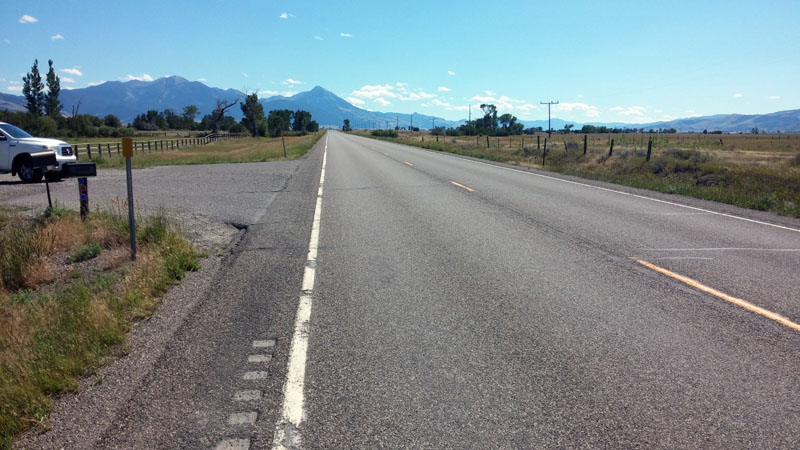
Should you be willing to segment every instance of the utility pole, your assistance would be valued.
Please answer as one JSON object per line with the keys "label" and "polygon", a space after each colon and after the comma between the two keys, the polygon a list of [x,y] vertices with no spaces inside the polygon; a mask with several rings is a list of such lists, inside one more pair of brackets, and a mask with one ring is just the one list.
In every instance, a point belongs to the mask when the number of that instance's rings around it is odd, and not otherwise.
{"label": "utility pole", "polygon": [[396,117],[396,129],[399,130],[399,113]]}
{"label": "utility pole", "polygon": [[413,112],[410,116],[411,120],[410,121],[410,130],[413,131]]}
{"label": "utility pole", "polygon": [[540,104],[547,104],[548,106],[548,137],[552,136],[551,135],[552,129],[550,119],[550,111],[551,105],[560,103],[557,101],[553,101],[549,102],[540,102]]}
{"label": "utility pole", "polygon": [[436,129],[435,128],[435,118],[432,118],[432,130]]}

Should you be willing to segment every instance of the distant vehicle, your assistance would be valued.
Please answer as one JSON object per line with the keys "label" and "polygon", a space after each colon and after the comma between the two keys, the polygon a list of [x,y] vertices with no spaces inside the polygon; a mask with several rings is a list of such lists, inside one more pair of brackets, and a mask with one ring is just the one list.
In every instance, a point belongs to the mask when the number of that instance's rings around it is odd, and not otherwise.
{"label": "distant vehicle", "polygon": [[[22,182],[31,183],[40,181],[45,174],[50,180],[60,178],[62,166],[66,163],[76,163],[77,159],[70,144],[59,140],[34,137],[20,128],[4,122],[0,122],[0,174],[7,173],[18,175]],[[50,151],[54,152],[56,157],[56,164],[42,169],[33,166],[31,154]]]}

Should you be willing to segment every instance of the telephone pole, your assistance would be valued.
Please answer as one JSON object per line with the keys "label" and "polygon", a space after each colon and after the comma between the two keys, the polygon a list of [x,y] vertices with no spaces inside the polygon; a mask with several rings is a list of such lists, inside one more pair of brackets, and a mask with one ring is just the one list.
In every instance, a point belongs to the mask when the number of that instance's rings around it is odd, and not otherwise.
{"label": "telephone pole", "polygon": [[550,102],[540,102],[540,104],[547,104],[548,106],[548,137],[552,136],[551,135],[552,130],[550,118],[550,111],[551,105],[557,104],[560,102],[556,101],[552,101]]}

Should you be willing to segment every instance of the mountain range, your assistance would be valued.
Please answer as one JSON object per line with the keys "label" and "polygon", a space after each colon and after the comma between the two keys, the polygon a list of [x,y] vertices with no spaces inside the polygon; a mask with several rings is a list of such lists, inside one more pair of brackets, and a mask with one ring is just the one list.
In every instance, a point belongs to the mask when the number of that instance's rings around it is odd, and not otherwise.
{"label": "mountain range", "polygon": [[[102,116],[113,113],[124,122],[131,122],[135,116],[152,109],[159,110],[171,109],[180,113],[185,105],[197,105],[201,115],[208,114],[215,108],[217,100],[243,100],[246,93],[233,89],[223,89],[210,87],[199,81],[190,81],[177,75],[149,81],[110,81],[94,86],[78,89],[61,89],[60,98],[65,113],[70,114],[75,106],[80,113]],[[426,129],[436,126],[454,127],[463,124],[466,120],[453,121],[430,115],[372,111],[357,107],[320,86],[288,97],[274,96],[259,100],[266,112],[276,109],[307,110],[322,127],[340,127],[346,118],[354,128],[368,128],[407,127],[411,125]],[[679,131],[692,132],[719,130],[726,132],[750,131],[753,127],[766,131],[800,132],[800,109],[757,115],[723,114],[641,124],[611,123],[588,123],[599,126],[653,129],[664,128],[674,128]],[[0,93],[0,109],[15,111],[25,111],[25,97]],[[573,124],[578,130],[583,124],[554,118],[551,125],[555,129],[563,128],[565,124]],[[547,128],[547,120],[521,121],[526,127],[538,127]],[[234,107],[226,113],[239,120],[242,116],[241,109]]]}

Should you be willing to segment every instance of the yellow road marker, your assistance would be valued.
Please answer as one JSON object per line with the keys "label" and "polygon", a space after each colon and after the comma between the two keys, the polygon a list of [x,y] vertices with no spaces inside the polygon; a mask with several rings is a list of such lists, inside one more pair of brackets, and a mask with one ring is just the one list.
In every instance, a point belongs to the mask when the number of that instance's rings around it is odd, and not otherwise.
{"label": "yellow road marker", "polygon": [[383,155],[388,156],[389,156],[388,153],[383,152]]}
{"label": "yellow road marker", "polygon": [[662,274],[678,280],[686,284],[702,291],[710,294],[762,316],[777,322],[796,331],[800,332],[800,324],[795,323],[783,316],[758,306],[752,304],[742,299],[726,294],[692,279],[676,273],[642,260],[636,260],[636,262]]}
{"label": "yellow road marker", "polygon": [[461,184],[455,181],[451,180],[450,182],[454,185],[455,185],[469,191],[470,192],[474,192],[475,190],[467,186]]}
{"label": "yellow road marker", "polygon": [[414,164],[407,161],[405,161],[403,162],[409,166],[413,167],[414,165]]}

